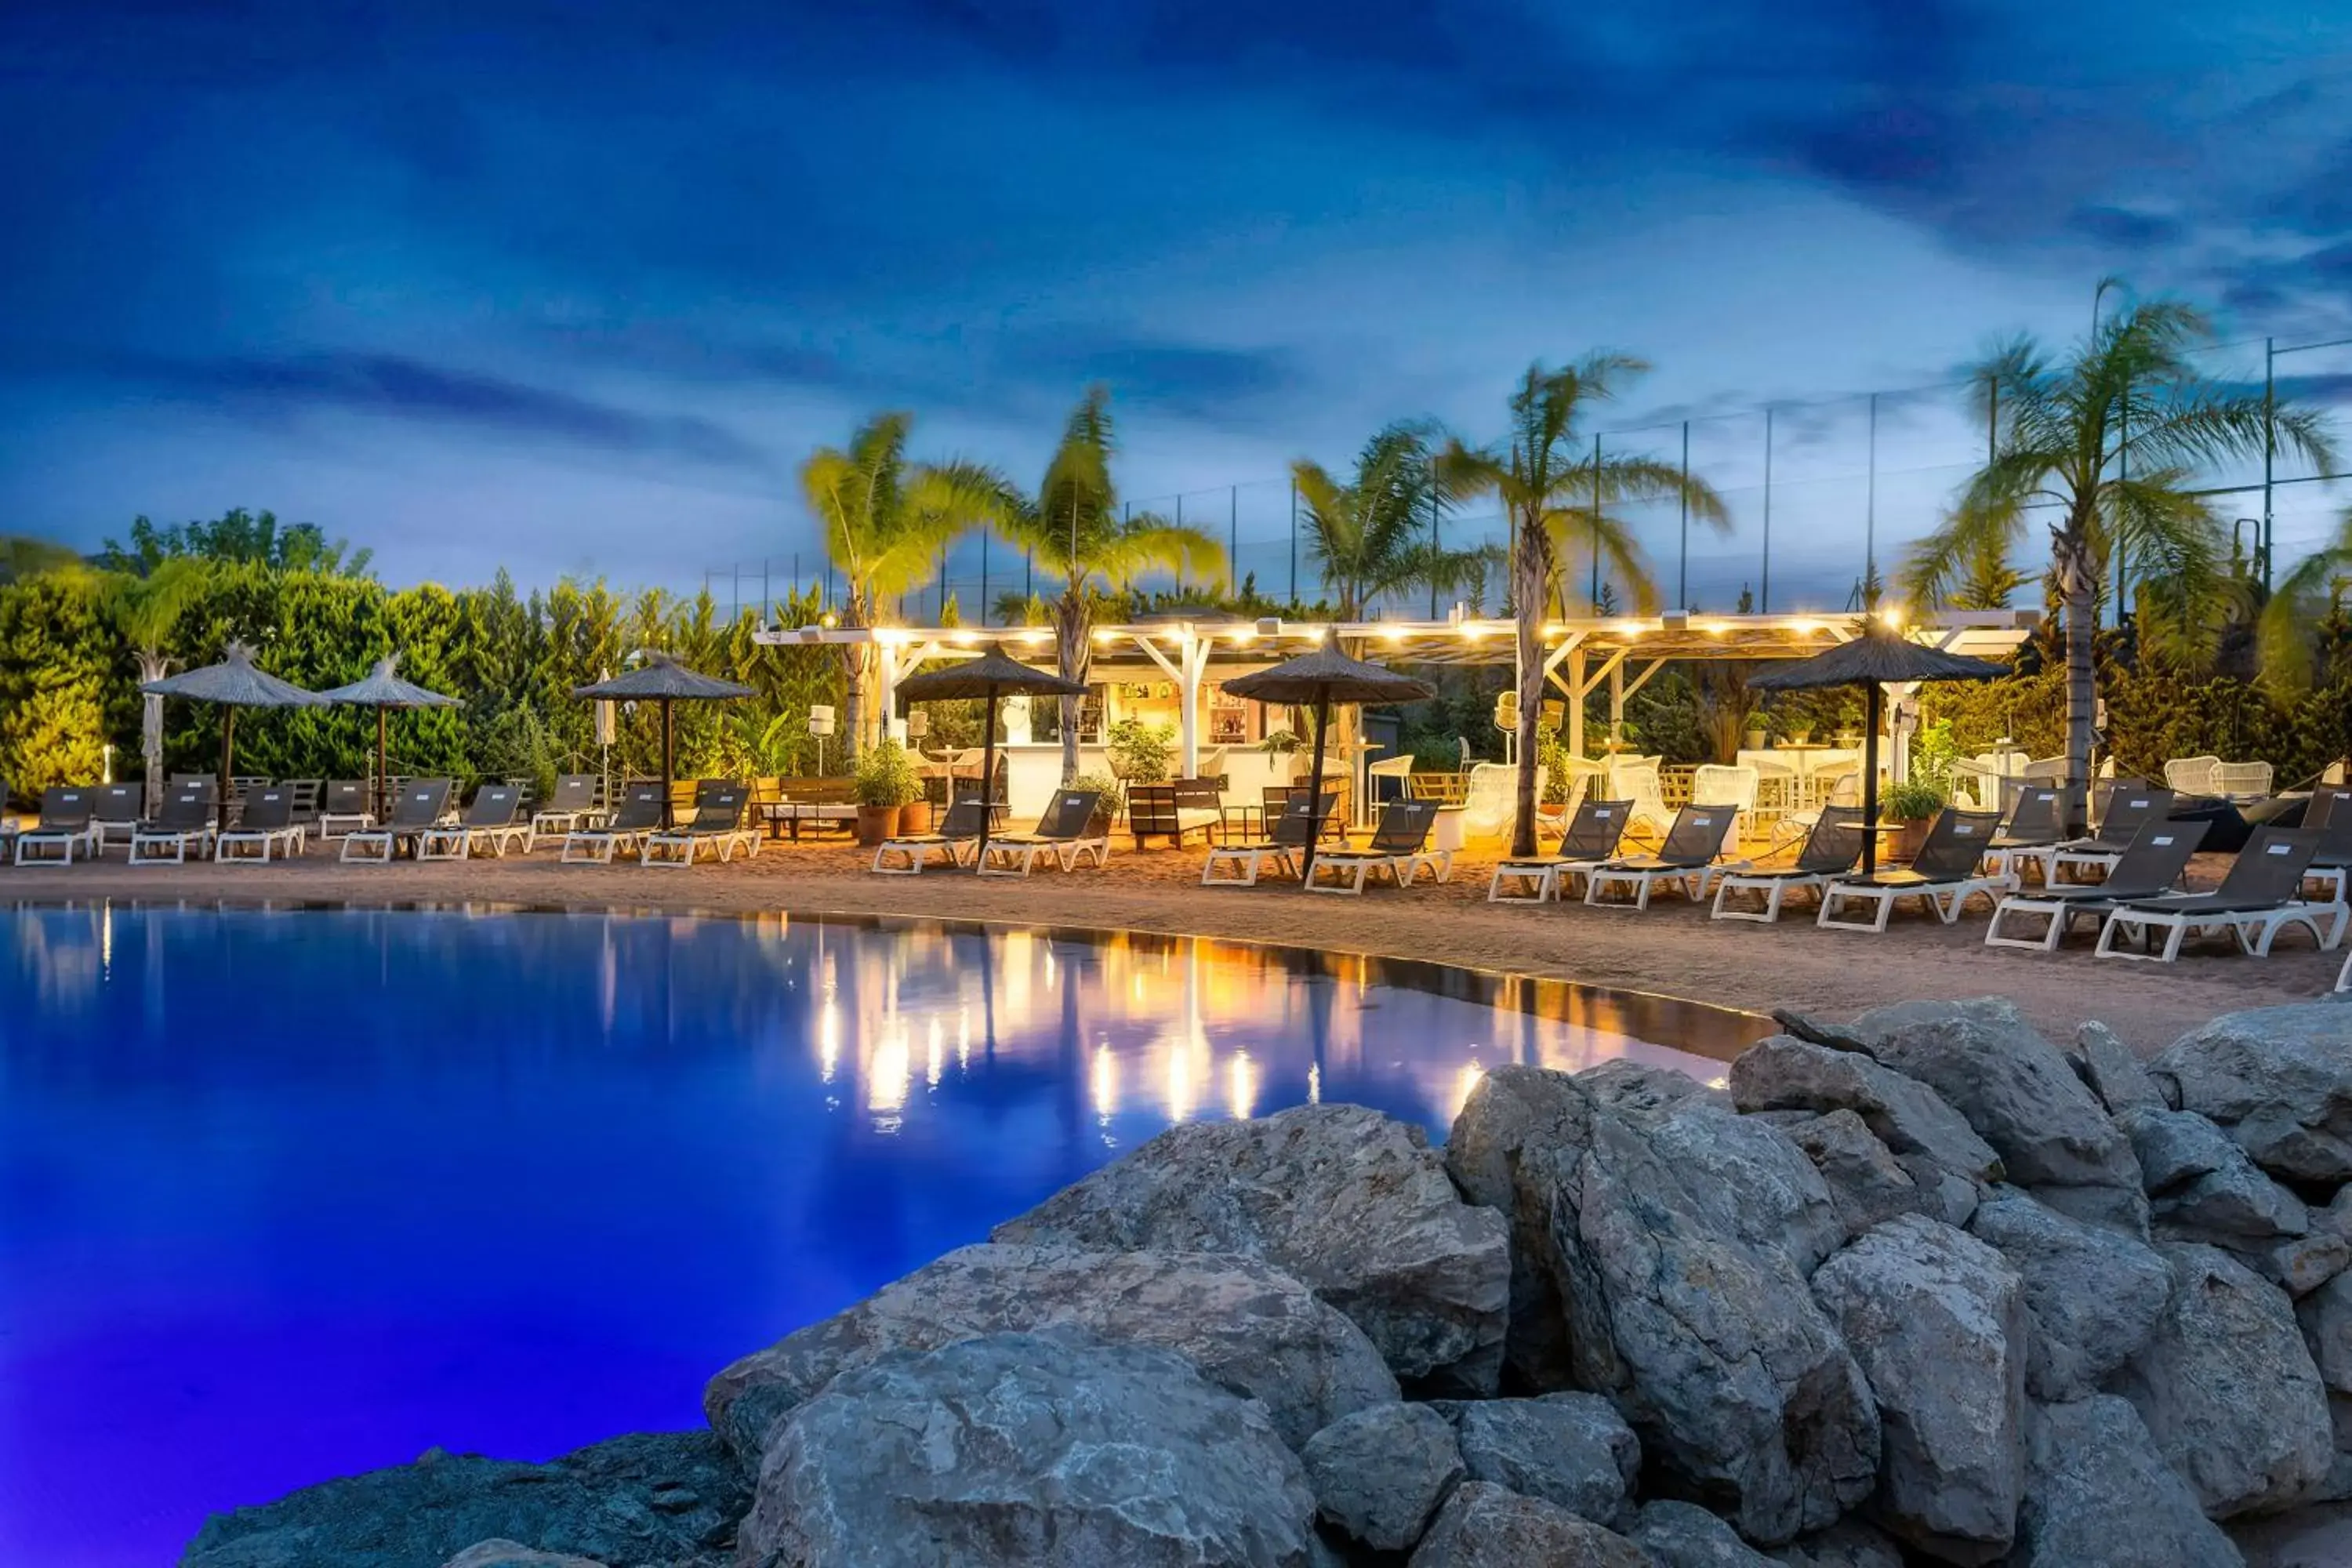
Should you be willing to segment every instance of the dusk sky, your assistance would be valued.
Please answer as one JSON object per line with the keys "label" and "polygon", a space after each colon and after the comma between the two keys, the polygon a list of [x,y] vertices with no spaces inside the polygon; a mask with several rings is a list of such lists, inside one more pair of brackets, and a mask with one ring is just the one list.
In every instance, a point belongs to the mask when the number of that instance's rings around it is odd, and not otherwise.
{"label": "dusk sky", "polygon": [[[814,561],[793,474],[803,453],[883,406],[913,409],[921,453],[982,458],[1032,483],[1065,411],[1089,380],[1109,383],[1124,422],[1126,493],[1239,530],[1248,564],[1279,587],[1286,464],[1300,454],[1338,464],[1381,422],[1423,414],[1485,438],[1527,362],[1621,347],[1657,364],[1609,427],[1938,384],[2000,332],[2079,333],[2102,272],[2211,307],[2233,371],[2259,374],[2263,335],[2298,342],[2352,335],[2352,5],[2288,0],[2198,5],[1715,0],[1600,8],[1510,3],[890,0],[841,5],[86,0],[10,5],[0,69],[0,495],[8,528],[94,543],[142,511],[163,522],[262,506],[372,547],[388,581],[585,574],[684,587],[727,563]],[[1865,416],[1853,403],[1780,416],[1776,528],[1792,554],[1861,530]],[[1882,408],[1880,529],[1916,532],[1965,470],[1969,436],[1947,402],[1917,396]],[[1694,464],[1743,497],[1759,481],[1761,424],[1745,413],[1695,426]],[[1700,574],[1718,601],[1753,574],[1752,506]],[[2321,392],[2352,382],[2352,350],[2281,362]],[[2310,486],[2280,510],[2308,532],[2341,500]],[[1678,430],[1622,437],[1673,456]],[[1651,547],[1671,563],[1671,517]]]}

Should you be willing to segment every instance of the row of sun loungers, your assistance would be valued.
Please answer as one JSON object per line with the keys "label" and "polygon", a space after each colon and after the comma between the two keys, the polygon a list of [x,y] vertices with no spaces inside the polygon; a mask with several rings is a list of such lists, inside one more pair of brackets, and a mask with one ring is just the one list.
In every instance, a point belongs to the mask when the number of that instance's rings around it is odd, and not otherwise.
{"label": "row of sun loungers", "polygon": [[992,807],[976,798],[959,799],[951,805],[935,832],[891,837],[877,847],[872,869],[885,875],[919,875],[931,861],[941,860],[951,867],[971,867],[978,875],[1027,877],[1042,858],[1069,872],[1084,860],[1097,868],[1107,865],[1109,841],[1098,790],[1065,790],[1058,792],[1032,833],[999,833],[988,825]]}

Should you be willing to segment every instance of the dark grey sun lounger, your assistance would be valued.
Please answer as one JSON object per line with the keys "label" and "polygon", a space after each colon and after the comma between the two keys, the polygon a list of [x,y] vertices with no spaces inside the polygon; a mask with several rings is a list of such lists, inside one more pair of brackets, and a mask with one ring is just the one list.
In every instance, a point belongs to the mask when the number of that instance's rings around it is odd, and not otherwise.
{"label": "dark grey sun lounger", "polygon": [[1028,876],[1040,856],[1051,858],[1065,871],[1073,870],[1081,856],[1090,857],[1097,869],[1106,864],[1109,842],[1108,831],[1096,824],[1102,803],[1098,790],[1059,790],[1033,834],[990,837],[976,871],[982,876]]}
{"label": "dark grey sun lounger", "polygon": [[[1301,789],[1286,797],[1266,838],[1247,844],[1213,846],[1203,866],[1202,885],[1213,887],[1254,887],[1269,861],[1285,876],[1296,879],[1299,875],[1299,857],[1315,837],[1319,824],[1337,809],[1338,792],[1326,790],[1318,798]],[[1231,868],[1233,875],[1217,876],[1220,867]]]}
{"label": "dark grey sun lounger", "polygon": [[[1410,885],[1418,870],[1426,865],[1439,882],[1450,872],[1451,850],[1429,850],[1426,846],[1439,806],[1432,801],[1385,803],[1371,841],[1363,849],[1339,848],[1318,850],[1311,869],[1317,879],[1306,883],[1308,890],[1361,895],[1368,878],[1384,870],[1400,889]],[[1327,884],[1319,879],[1328,872],[1336,879]]]}
{"label": "dark grey sun lounger", "polygon": [[1634,890],[1633,909],[1646,910],[1654,887],[1659,881],[1677,882],[1694,903],[1705,896],[1713,878],[1722,867],[1719,860],[1738,813],[1732,805],[1685,805],[1680,808],[1657,854],[1619,858],[1592,868],[1588,875],[1584,901],[1589,908],[1626,907],[1602,897],[1607,889],[1622,886]]}
{"label": "dark grey sun lounger", "polygon": [[[2212,824],[2203,820],[2174,821],[2160,818],[2145,824],[2118,856],[2103,882],[2076,884],[2046,883],[2035,893],[2011,892],[1998,902],[1985,937],[1987,945],[2055,951],[2079,918],[2100,918],[2119,900],[2167,897],[2177,886]],[[2003,935],[2004,923],[2038,917],[2046,922],[2039,936]]]}
{"label": "dark grey sun lounger", "polygon": [[529,823],[531,838],[526,841],[527,849],[537,836],[564,833],[588,823],[598,815],[593,804],[598,783],[597,774],[561,774],[549,801],[530,813]]}
{"label": "dark grey sun lounger", "polygon": [[216,834],[213,856],[216,863],[246,862],[267,864],[274,852],[288,859],[301,854],[307,837],[306,827],[297,820],[294,790],[290,785],[269,785],[248,793],[236,827]]}
{"label": "dark grey sun lounger", "polygon": [[870,870],[877,875],[919,875],[931,858],[942,858],[950,866],[961,866],[966,850],[975,849],[992,807],[975,795],[959,799],[948,807],[935,832],[897,836],[878,845]]}
{"label": "dark grey sun lounger", "polygon": [[[2310,931],[2323,950],[2332,950],[2341,938],[2348,912],[2344,905],[2305,899],[2302,884],[2321,840],[2318,831],[2269,827],[2258,829],[2241,851],[2220,886],[2210,892],[2111,901],[2096,950],[2098,955],[2173,962],[2189,933],[2228,929],[2248,954],[2266,957],[2280,929],[2299,924]],[[2153,950],[2152,938],[2158,930],[2167,932],[2161,951]],[[2139,942],[2142,951],[2131,951],[2125,942]]]}
{"label": "dark grey sun lounger", "polygon": [[488,848],[495,858],[503,858],[509,846],[520,841],[528,847],[531,831],[528,824],[517,820],[520,806],[520,788],[509,784],[483,784],[464,815],[457,824],[432,826],[417,837],[415,850],[416,859],[465,859],[478,848]]}
{"label": "dark grey sun lounger", "polygon": [[1570,881],[1604,865],[1615,857],[1634,808],[1633,800],[1586,800],[1578,805],[1556,857],[1526,859],[1507,858],[1498,864],[1490,880],[1488,901],[1539,902],[1562,897]]}
{"label": "dark grey sun lounger", "polygon": [[610,864],[616,852],[640,850],[646,837],[661,829],[667,796],[663,787],[658,783],[630,785],[625,792],[617,810],[601,826],[574,827],[564,836],[558,860],[563,864]]}
{"label": "dark grey sun lounger", "polygon": [[211,854],[217,819],[215,781],[206,779],[194,784],[174,786],[167,792],[155,818],[137,825],[129,842],[129,865],[184,864],[192,847],[200,860]]}
{"label": "dark grey sun lounger", "polygon": [[[2058,842],[2030,856],[2040,862],[2044,883],[2055,882],[2068,868],[2110,869],[2144,826],[2169,818],[2177,796],[2167,787],[2140,784],[2109,792],[2105,811],[2094,835]],[[2020,851],[2020,859],[2028,858],[2027,852]]]}
{"label": "dark grey sun lounger", "polygon": [[[1938,816],[1920,850],[1907,868],[1882,870],[1870,877],[1835,877],[1825,885],[1816,922],[1818,928],[1885,932],[1895,904],[1912,898],[1925,902],[1946,925],[1955,923],[1968,900],[1981,893],[1991,900],[2016,885],[2006,870],[1993,875],[1984,872],[1985,847],[1998,823],[1997,814],[1948,808]],[[1848,903],[1874,903],[1875,915],[1869,923],[1835,918],[1838,910]]]}
{"label": "dark grey sun lounger", "polygon": [[[1822,807],[1794,864],[1780,868],[1748,868],[1726,873],[1717,883],[1710,918],[1770,923],[1776,921],[1789,892],[1801,889],[1811,889],[1819,897],[1831,880],[1852,872],[1861,857],[1864,841],[1861,807],[1830,805]],[[1739,893],[1757,893],[1763,900],[1758,909],[1743,909],[1733,906],[1731,900]]]}
{"label": "dark grey sun lounger", "polygon": [[21,866],[39,864],[70,864],[78,849],[85,858],[96,858],[101,847],[101,830],[92,816],[98,792],[89,786],[52,786],[43,792],[38,823],[33,827],[22,829],[15,837],[15,864]]}
{"label": "dark grey sun lounger", "polygon": [[415,780],[403,785],[394,795],[389,821],[344,835],[340,859],[344,862],[382,864],[391,862],[402,843],[414,847],[424,834],[435,827],[445,815],[452,784],[449,779]]}
{"label": "dark grey sun lounger", "polygon": [[2021,859],[2039,864],[2050,847],[2066,837],[2063,790],[2053,786],[2032,784],[2021,790],[2006,818],[1998,825],[1982,847],[1982,856],[1989,861],[1988,871],[2014,878]]}

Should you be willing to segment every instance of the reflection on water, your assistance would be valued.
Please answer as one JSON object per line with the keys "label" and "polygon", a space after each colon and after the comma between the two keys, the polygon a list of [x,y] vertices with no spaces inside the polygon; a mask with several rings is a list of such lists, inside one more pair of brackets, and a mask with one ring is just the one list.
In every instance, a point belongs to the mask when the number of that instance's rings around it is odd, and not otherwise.
{"label": "reflection on water", "polygon": [[[1484,1070],[1512,1061],[1574,1068],[1624,1053],[1717,1077],[1755,1021],[1656,1001],[1351,957],[1174,938],[753,919],[292,910],[219,912],[100,907],[0,912],[0,1562],[154,1563],[213,1508],[256,1500],[322,1476],[409,1458],[432,1443],[537,1458],[620,1429],[691,1424],[701,1379],[731,1357],[843,1305],[1179,1121],[1257,1115],[1312,1100],[1360,1101],[1443,1131]],[[115,1489],[125,1473],[152,1479],[131,1508]]]}

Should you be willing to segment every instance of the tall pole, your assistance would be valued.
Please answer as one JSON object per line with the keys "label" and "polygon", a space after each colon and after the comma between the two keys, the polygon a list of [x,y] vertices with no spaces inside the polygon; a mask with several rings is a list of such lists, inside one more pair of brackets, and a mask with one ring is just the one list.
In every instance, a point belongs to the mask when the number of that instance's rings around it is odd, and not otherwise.
{"label": "tall pole", "polygon": [[1433,463],[1429,472],[1431,567],[1429,584],[1429,618],[1433,622],[1438,616],[1439,574],[1439,563],[1442,552],[1441,533],[1442,501],[1434,478]]}
{"label": "tall pole", "polygon": [[1865,611],[1874,608],[1872,599],[1874,593],[1876,578],[1874,549],[1875,452],[1877,422],[1878,393],[1869,394],[1865,532],[1865,569],[1863,581],[1862,607]]}
{"label": "tall pole", "polygon": [[1297,483],[1294,477],[1289,487],[1290,554],[1288,595],[1291,605],[1296,606],[1297,603]]}
{"label": "tall pole", "polygon": [[1765,409],[1764,472],[1762,522],[1763,545],[1762,550],[1761,582],[1759,601],[1759,613],[1769,614],[1769,563],[1774,410],[1768,405]]}
{"label": "tall pole", "polygon": [[222,742],[219,767],[219,777],[216,799],[216,819],[218,829],[226,833],[229,826],[235,705],[224,703],[223,708]]}
{"label": "tall pole", "polygon": [[663,738],[662,763],[663,776],[662,816],[665,830],[675,826],[673,806],[675,767],[673,704],[670,699],[665,697],[661,701]]}
{"label": "tall pole", "polygon": [[2275,386],[2274,365],[2276,354],[2274,338],[2265,338],[2264,412],[2265,447],[2263,462],[2263,509],[2261,530],[2262,579],[2266,595],[2272,587],[2272,554],[2273,479],[2275,447]]}
{"label": "tall pole", "polygon": [[[1180,530],[1184,527],[1183,494],[1180,491],[1176,495],[1175,514],[1175,525]],[[1182,555],[1179,552],[1174,574],[1177,595],[1181,597],[1183,586]]]}
{"label": "tall pole", "polygon": [[763,556],[761,564],[762,595],[762,607],[761,624],[764,627],[773,619],[771,565],[769,557]]}
{"label": "tall pole", "polygon": [[989,574],[989,535],[984,529],[981,533],[980,593],[979,624],[984,628],[988,624],[989,605],[988,587]]}
{"label": "tall pole", "polygon": [[1689,512],[1687,485],[1689,475],[1689,420],[1682,422],[1681,482],[1680,498],[1680,536],[1678,577],[1677,609],[1687,610],[1689,604],[1687,583]]}
{"label": "tall pole", "polygon": [[1590,598],[1593,614],[1598,615],[1601,607],[1601,437],[1596,431],[1593,440],[1592,470],[1592,516],[1591,551],[1591,557]]}
{"label": "tall pole", "polygon": [[1323,773],[1328,730],[1328,686],[1318,685],[1316,706],[1316,732],[1312,756],[1312,769],[1307,784],[1310,800],[1309,814],[1310,834],[1302,859],[1301,888],[1311,888],[1314,860],[1322,828]]}
{"label": "tall pole", "polygon": [[1238,488],[1236,484],[1229,487],[1229,536],[1228,592],[1237,591],[1239,580],[1238,534],[1237,530],[1238,504],[1237,500]]}
{"label": "tall pole", "polygon": [[388,738],[387,708],[378,703],[379,737],[376,779],[376,815],[379,826],[388,821]]}
{"label": "tall pole", "polygon": [[1877,863],[1876,846],[1879,808],[1878,770],[1882,694],[1881,685],[1874,680],[1866,683],[1866,719],[1864,741],[1864,794],[1862,873],[1865,879],[1874,874]]}

